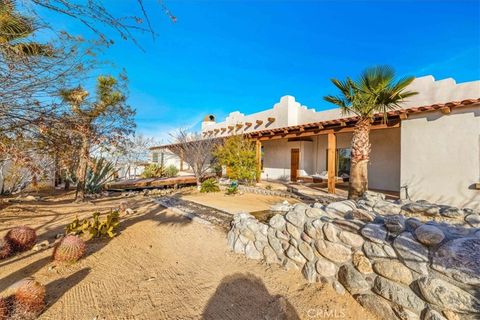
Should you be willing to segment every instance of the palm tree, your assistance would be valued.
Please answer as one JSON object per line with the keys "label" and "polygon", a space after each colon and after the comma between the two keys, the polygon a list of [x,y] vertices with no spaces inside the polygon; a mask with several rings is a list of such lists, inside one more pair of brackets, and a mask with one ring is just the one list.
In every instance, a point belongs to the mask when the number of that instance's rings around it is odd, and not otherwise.
{"label": "palm tree", "polygon": [[35,31],[34,23],[29,19],[17,13],[15,9],[15,1],[11,0],[0,0],[0,52],[5,58],[16,59],[27,57],[42,56],[49,56],[53,55],[53,50],[51,46],[24,39],[32,36]]}
{"label": "palm tree", "polygon": [[351,145],[351,162],[348,199],[356,199],[361,196],[368,188],[368,164],[371,148],[369,137],[373,117],[379,113],[383,115],[386,122],[386,111],[398,108],[405,98],[415,95],[418,92],[405,91],[406,87],[414,80],[414,77],[406,77],[396,80],[394,69],[388,66],[377,66],[365,69],[359,79],[355,81],[348,77],[343,81],[335,79],[330,80],[340,90],[340,94],[336,96],[324,96],[325,100],[340,107],[343,114],[355,114],[358,118],[353,133]]}

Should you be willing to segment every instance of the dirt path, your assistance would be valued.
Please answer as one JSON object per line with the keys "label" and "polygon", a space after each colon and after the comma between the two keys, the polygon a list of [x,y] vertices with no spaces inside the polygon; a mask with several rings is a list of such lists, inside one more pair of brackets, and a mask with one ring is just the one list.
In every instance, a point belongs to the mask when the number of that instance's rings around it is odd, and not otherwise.
{"label": "dirt path", "polygon": [[[120,235],[109,241],[98,241],[89,244],[87,257],[72,266],[54,266],[50,259],[51,249],[39,252],[31,252],[0,262],[0,290],[25,276],[33,276],[47,286],[48,309],[42,314],[41,319],[203,319],[233,319],[237,320],[278,319],[374,319],[347,294],[340,296],[328,287],[324,288],[318,284],[308,286],[298,271],[286,271],[276,266],[271,267],[229,252],[226,245],[225,233],[215,226],[197,223],[168,211],[144,198],[129,199],[138,206],[137,212],[125,221]],[[65,204],[44,204],[36,207],[33,213],[23,219],[20,211],[14,223],[24,222],[37,227],[41,238],[49,238],[63,226],[61,221],[71,219],[79,210],[87,212],[100,205],[103,209],[117,205],[120,200],[107,200],[96,205],[67,209]],[[14,221],[5,220],[5,216],[11,216],[13,207],[0,212],[2,235]],[[45,219],[52,221],[53,217],[43,217],[48,211],[61,212],[53,224],[45,223]]]}

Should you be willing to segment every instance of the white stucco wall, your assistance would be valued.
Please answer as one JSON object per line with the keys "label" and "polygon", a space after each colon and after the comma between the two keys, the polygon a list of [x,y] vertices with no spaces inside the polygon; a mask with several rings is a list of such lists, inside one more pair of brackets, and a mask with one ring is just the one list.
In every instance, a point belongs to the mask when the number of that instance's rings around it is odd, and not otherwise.
{"label": "white stucco wall", "polygon": [[[305,141],[289,142],[285,139],[267,141],[263,143],[264,151],[264,171],[261,178],[285,180],[289,180],[290,176],[290,165],[291,149],[296,148],[300,148],[300,175],[312,175],[326,170],[326,161],[327,139],[326,135],[312,137],[312,141]],[[370,188],[375,189],[393,191],[399,191],[400,187],[400,128],[390,128],[392,129],[373,130],[370,135],[372,147],[369,169],[369,184]],[[351,133],[342,133],[337,135],[337,148],[350,148],[352,135]]]}
{"label": "white stucco wall", "polygon": [[[272,108],[259,112],[248,115],[246,115],[238,111],[231,112],[224,121],[220,122],[211,121],[207,120],[202,123],[202,132],[212,131],[212,135],[208,137],[219,137],[253,132],[268,129],[278,128],[322,121],[337,119],[344,117],[338,108],[331,104],[323,101],[322,109],[327,109],[322,111],[317,111],[313,108],[309,108],[296,101],[293,96],[283,96]],[[454,79],[450,78],[440,80],[436,80],[431,75],[417,78],[405,89],[419,93],[409,98],[402,104],[401,108],[430,105],[438,103],[443,103],[468,99],[475,99],[480,97],[480,81],[474,81],[457,84]],[[274,122],[268,123],[268,117],[276,118]],[[261,125],[256,125],[256,120],[264,121]],[[244,125],[248,122],[253,123],[249,128]],[[238,128],[235,126],[242,123],[243,127]],[[233,130],[228,129],[229,126],[234,126]],[[332,93],[335,93],[335,88],[332,87]]]}
{"label": "white stucco wall", "polygon": [[434,112],[415,115],[402,122],[401,133],[401,185],[407,185],[410,197],[415,200],[423,199],[434,202],[448,204],[463,207],[480,208],[480,191],[473,189],[473,184],[480,182],[480,105],[453,109],[450,114],[445,115],[440,112]]}

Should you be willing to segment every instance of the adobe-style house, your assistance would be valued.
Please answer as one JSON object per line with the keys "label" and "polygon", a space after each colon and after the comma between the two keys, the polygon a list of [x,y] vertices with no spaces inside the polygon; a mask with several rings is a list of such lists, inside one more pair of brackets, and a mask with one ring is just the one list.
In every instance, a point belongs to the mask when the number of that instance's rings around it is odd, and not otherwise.
{"label": "adobe-style house", "polygon": [[[452,78],[436,81],[431,75],[415,79],[407,89],[418,93],[403,104],[402,108],[388,113],[386,122],[381,114],[374,119],[370,136],[372,148],[369,166],[369,189],[385,191],[399,194],[401,198],[422,199],[434,202],[469,207],[480,207],[480,81],[457,84]],[[256,141],[257,153],[262,172],[261,179],[295,181],[328,181],[328,192],[335,192],[335,184],[348,181],[351,136],[357,118],[352,115],[342,115],[338,108],[318,112],[300,104],[291,96],[284,96],[271,109],[248,115],[233,111],[223,122],[216,122],[214,116],[207,116],[201,126],[203,138],[221,138],[236,134],[243,134]]]}

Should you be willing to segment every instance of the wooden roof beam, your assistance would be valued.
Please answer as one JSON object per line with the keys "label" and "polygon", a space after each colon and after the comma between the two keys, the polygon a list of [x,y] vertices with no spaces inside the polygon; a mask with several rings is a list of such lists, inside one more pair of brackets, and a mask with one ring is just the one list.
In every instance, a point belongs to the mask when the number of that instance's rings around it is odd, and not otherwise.
{"label": "wooden roof beam", "polygon": [[256,120],[256,123],[259,127],[259,125],[263,124],[263,121],[261,120]]}
{"label": "wooden roof beam", "polygon": [[234,128],[234,126],[228,126],[229,131],[232,131]]}
{"label": "wooden roof beam", "polygon": [[239,129],[243,127],[243,124],[239,123],[237,125],[236,123],[236,128]]}
{"label": "wooden roof beam", "polygon": [[252,123],[250,122],[246,122],[245,124],[246,128],[248,128],[252,126]]}
{"label": "wooden roof beam", "polygon": [[399,118],[402,120],[406,120],[408,118],[408,114],[406,112],[402,112],[399,114]]}
{"label": "wooden roof beam", "polygon": [[275,117],[268,117],[267,119],[269,123],[272,123],[276,120]]}
{"label": "wooden roof beam", "polygon": [[440,108],[440,110],[443,114],[447,114],[451,113],[451,107],[447,106]]}

